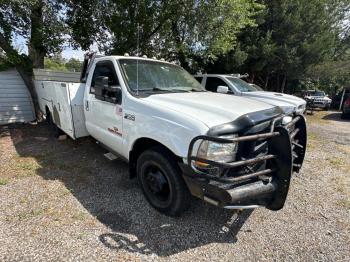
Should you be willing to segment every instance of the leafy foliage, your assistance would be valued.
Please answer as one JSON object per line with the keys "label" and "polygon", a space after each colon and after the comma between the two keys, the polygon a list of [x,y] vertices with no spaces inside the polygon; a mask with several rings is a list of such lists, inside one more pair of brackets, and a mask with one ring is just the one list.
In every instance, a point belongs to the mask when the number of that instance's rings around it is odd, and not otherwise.
{"label": "leafy foliage", "polygon": [[44,68],[47,69],[55,71],[65,71],[80,72],[82,67],[82,62],[77,59],[73,58],[71,58],[68,60],[64,59],[61,55],[56,55],[54,56],[45,58]]}
{"label": "leafy foliage", "polygon": [[[336,88],[349,83],[350,39],[350,0],[236,0],[140,0],[136,1],[120,0],[0,0],[0,47],[6,52],[6,60],[12,64],[26,68],[29,73],[32,67],[43,67],[46,56],[45,67],[66,70],[80,70],[80,61],[58,61],[54,55],[60,53],[65,43],[87,50],[94,45],[107,54],[122,54],[126,53],[162,57],[168,60],[180,62],[182,66],[193,73],[199,71],[222,73],[249,73],[251,80],[272,90],[291,91],[304,87],[309,83],[321,88]],[[28,55],[19,53],[13,45],[14,38],[19,36],[23,38],[28,48]]]}
{"label": "leafy foliage", "polygon": [[240,71],[249,73],[251,77],[251,81],[255,81],[264,86],[270,86],[271,89],[282,90],[290,83],[289,89],[293,91],[297,80],[302,79],[306,76],[309,68],[322,63],[327,60],[333,60],[337,49],[341,47],[340,40],[342,29],[340,23],[344,20],[344,16],[347,11],[349,4],[344,1],[314,0],[304,1],[299,0],[295,1],[289,0],[284,1],[276,0],[270,1],[260,1],[260,3],[265,5],[266,9],[255,17],[259,26],[246,28],[238,37],[239,43],[235,50],[221,57],[214,63],[207,66],[207,71],[213,71],[218,70],[226,72]]}
{"label": "leafy foliage", "polygon": [[[81,1],[73,0],[68,2],[68,23],[72,29],[72,38],[75,44],[86,47],[95,41],[103,51],[109,54],[122,54],[126,52],[136,55],[138,46],[141,53],[150,56],[161,56],[171,60],[179,60],[183,66],[190,70],[197,57],[203,57],[204,62],[215,59],[217,55],[223,54],[234,48],[237,40],[237,33],[249,25],[254,25],[253,16],[264,7],[252,0],[231,0],[209,1],[200,0],[172,1],[160,1],[142,0],[138,1],[114,0],[96,3],[95,1]],[[82,21],[86,27],[81,29]],[[85,36],[88,31],[89,38]],[[89,22],[84,20],[89,17]]]}
{"label": "leafy foliage", "polygon": [[66,31],[64,22],[62,0],[1,0],[0,11],[0,36],[3,41],[0,42],[0,46],[5,50],[10,61],[15,64],[19,63],[18,59],[22,58],[13,50],[10,51],[14,37],[20,37],[24,39],[28,45],[28,51],[31,61],[35,67],[39,67],[43,66],[43,60],[45,55],[52,54],[60,51],[65,40],[64,35]]}

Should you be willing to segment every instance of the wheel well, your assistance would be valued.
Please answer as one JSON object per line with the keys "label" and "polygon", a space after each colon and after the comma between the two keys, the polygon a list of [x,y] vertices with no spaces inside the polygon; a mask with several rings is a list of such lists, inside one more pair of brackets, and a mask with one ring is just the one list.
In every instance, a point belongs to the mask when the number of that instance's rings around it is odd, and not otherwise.
{"label": "wheel well", "polygon": [[46,104],[45,109],[45,114],[46,116],[51,113],[50,112],[50,111],[48,106]]}
{"label": "wheel well", "polygon": [[137,160],[141,153],[151,148],[160,147],[168,152],[170,156],[174,157],[174,158],[177,162],[181,162],[182,161],[181,157],[178,156],[173,153],[170,149],[159,142],[155,140],[148,138],[139,138],[134,144],[133,148],[132,149],[129,154],[129,170],[130,178],[134,178],[136,175],[136,170]]}

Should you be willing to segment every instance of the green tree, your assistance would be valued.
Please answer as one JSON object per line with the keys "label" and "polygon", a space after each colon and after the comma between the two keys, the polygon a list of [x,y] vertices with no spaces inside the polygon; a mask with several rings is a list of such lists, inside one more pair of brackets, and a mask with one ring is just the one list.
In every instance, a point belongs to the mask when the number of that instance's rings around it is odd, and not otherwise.
{"label": "green tree", "polygon": [[66,67],[68,71],[79,72],[82,70],[82,62],[79,60],[75,58],[71,58],[65,63],[65,67]]}
{"label": "green tree", "polygon": [[45,57],[44,64],[44,68],[47,69],[55,71],[68,71],[66,65],[65,66],[66,61],[65,60],[60,53],[56,54],[55,54],[49,57]]}
{"label": "green tree", "polygon": [[296,80],[303,78],[307,72],[308,68],[321,63],[334,55],[341,35],[342,30],[341,23],[344,22],[344,15],[349,4],[348,1],[314,0],[305,1],[299,0],[274,0],[270,1],[258,1],[266,6],[265,11],[258,14],[256,18],[258,26],[245,29],[239,36],[240,45],[233,51],[222,57],[215,63],[208,66],[208,71],[213,71],[218,65],[222,67],[223,61],[227,61],[226,71],[233,71],[248,72],[253,80],[264,86],[269,86],[276,90],[283,91],[289,82],[292,87]]}
{"label": "green tree", "polygon": [[[263,7],[252,0],[231,0],[209,1],[200,0],[170,1],[164,1],[142,0],[138,1],[114,0],[103,2],[76,0],[69,1],[67,11],[68,23],[72,29],[72,38],[75,44],[86,48],[94,42],[98,43],[99,47],[108,54],[122,54],[126,52],[135,55],[139,46],[139,53],[151,56],[160,56],[172,60],[177,60],[187,69],[193,71],[197,64],[202,64],[214,59],[219,55],[232,50],[237,41],[236,35],[245,27],[254,24],[253,15]],[[80,29],[83,21],[84,28]]]}
{"label": "green tree", "polygon": [[12,60],[16,64],[19,56],[18,52],[14,49],[13,44],[14,37],[23,37],[27,43],[28,51],[28,55],[34,68],[42,68],[44,65],[44,57],[49,54],[59,52],[64,41],[64,35],[66,32],[62,14],[62,4],[60,0],[1,0],[0,11],[0,46],[6,53],[10,60]]}
{"label": "green tree", "polygon": [[[62,5],[61,0],[0,0],[0,48],[5,52],[7,61],[15,66],[25,82],[32,96],[37,113],[38,111],[37,100],[32,81],[30,77],[32,73],[32,68],[44,68],[44,58],[46,55],[60,51],[62,43],[64,42],[65,27],[62,12]],[[14,38],[21,37],[25,40],[28,50],[28,54],[18,52],[14,46]]]}

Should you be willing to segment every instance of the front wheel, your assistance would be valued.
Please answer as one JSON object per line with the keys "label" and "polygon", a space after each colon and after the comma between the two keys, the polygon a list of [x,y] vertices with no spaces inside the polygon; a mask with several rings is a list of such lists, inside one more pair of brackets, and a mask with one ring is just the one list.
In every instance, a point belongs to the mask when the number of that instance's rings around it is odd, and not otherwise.
{"label": "front wheel", "polygon": [[191,197],[186,185],[182,177],[180,168],[177,166],[176,161],[167,151],[162,148],[157,148],[156,148],[143,152],[137,160],[137,175],[139,183],[146,198],[151,205],[160,212],[170,216],[178,216],[188,208],[189,202]]}

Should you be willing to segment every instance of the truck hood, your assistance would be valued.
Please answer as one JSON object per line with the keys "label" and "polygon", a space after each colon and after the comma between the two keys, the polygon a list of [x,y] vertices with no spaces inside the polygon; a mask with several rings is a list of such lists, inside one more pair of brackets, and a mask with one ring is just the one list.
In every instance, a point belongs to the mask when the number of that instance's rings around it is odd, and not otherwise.
{"label": "truck hood", "polygon": [[277,106],[282,105],[292,105],[297,107],[298,106],[304,104],[306,104],[306,101],[298,97],[291,95],[281,93],[262,91],[255,91],[253,92],[245,92],[244,95],[249,97],[256,98],[261,98],[267,101],[267,100],[272,102],[270,103]]}
{"label": "truck hood", "polygon": [[244,92],[243,95],[250,98],[259,100],[269,104],[281,107],[285,113],[292,113],[289,111],[294,111],[300,109],[304,109],[306,104],[306,101],[302,99],[292,95],[285,94],[273,92],[261,91],[256,91],[252,92]]}
{"label": "truck hood", "polygon": [[180,115],[184,114],[200,121],[210,128],[222,124],[230,122],[245,114],[261,111],[274,108],[274,106],[262,102],[241,97],[209,92],[190,92],[188,93],[178,93],[154,94],[142,99],[149,103],[178,112]]}

